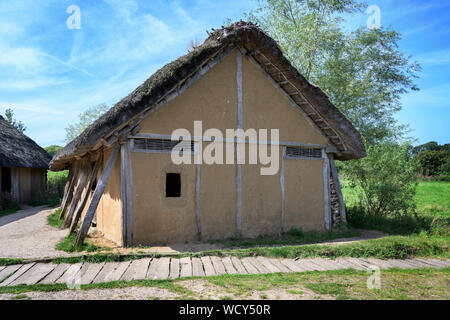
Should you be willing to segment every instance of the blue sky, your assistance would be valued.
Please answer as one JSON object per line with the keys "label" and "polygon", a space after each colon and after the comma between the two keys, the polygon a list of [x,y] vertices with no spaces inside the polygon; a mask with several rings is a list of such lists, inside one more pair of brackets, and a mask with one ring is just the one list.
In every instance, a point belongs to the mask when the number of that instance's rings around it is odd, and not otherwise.
{"label": "blue sky", "polygon": [[[220,27],[227,19],[238,20],[244,17],[243,13],[255,7],[255,1],[233,0],[221,1],[193,0],[187,1],[127,0],[84,1],[68,0],[46,0],[38,1],[0,1],[0,113],[8,107],[14,109],[17,118],[23,121],[28,128],[26,133],[41,145],[64,144],[65,127],[77,120],[77,115],[88,107],[104,102],[111,106],[127,95],[159,68],[172,60],[185,53],[191,40],[203,41],[207,30]],[[420,143],[435,140],[442,144],[450,142],[449,126],[450,114],[450,2],[446,0],[425,1],[415,0],[374,0],[367,3],[378,5],[381,10],[381,24],[391,26],[404,35],[399,48],[421,63],[423,69],[417,82],[422,91],[405,94],[403,98],[403,109],[398,115],[399,121],[412,127],[411,136],[418,138]],[[81,10],[81,29],[67,29],[66,21],[70,15],[65,10],[71,5],[78,5]],[[351,17],[347,23],[350,28],[366,24],[369,13]]]}

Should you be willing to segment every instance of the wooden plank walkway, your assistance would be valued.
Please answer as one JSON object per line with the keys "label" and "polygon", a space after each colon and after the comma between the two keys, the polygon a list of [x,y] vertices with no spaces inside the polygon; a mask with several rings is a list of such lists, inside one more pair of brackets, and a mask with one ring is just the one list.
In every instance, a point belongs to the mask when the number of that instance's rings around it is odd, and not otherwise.
{"label": "wooden plank walkway", "polygon": [[445,260],[421,258],[395,259],[384,260],[373,258],[358,258],[342,257],[335,260],[320,258],[298,259],[278,259],[262,257],[248,257],[240,259],[236,257],[205,256],[200,258],[193,257],[173,258],[168,257],[156,258],[145,258],[131,261],[99,263],[56,264],[46,263],[32,263],[4,266],[0,266],[0,286],[9,286],[59,283],[78,284],[102,283],[113,281],[126,281],[147,279],[156,280],[174,279],[188,277],[211,276],[223,274],[257,274],[336,270],[349,268],[359,270],[367,270],[376,266],[382,269],[396,268],[405,269],[432,268],[438,269],[450,267],[450,259]]}

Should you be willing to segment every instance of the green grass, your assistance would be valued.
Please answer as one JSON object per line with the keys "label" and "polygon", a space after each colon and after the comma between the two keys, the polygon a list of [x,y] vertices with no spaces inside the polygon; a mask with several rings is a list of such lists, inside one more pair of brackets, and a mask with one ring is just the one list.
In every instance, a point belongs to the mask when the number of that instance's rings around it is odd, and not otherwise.
{"label": "green grass", "polygon": [[23,259],[7,258],[0,258],[0,266],[7,266],[9,265],[20,264],[24,263],[24,261]]}
{"label": "green grass", "polygon": [[232,238],[210,241],[210,243],[221,243],[225,248],[242,247],[265,246],[283,245],[308,244],[324,242],[341,238],[356,237],[361,235],[360,231],[350,228],[346,228],[340,231],[320,232],[304,232],[299,229],[292,229],[288,232],[280,235],[269,235],[259,236],[255,238],[248,239]]}
{"label": "green grass", "polygon": [[12,214],[22,209],[21,208],[18,204],[12,204],[9,208],[4,210],[0,211],[0,217]]}
{"label": "green grass", "polygon": [[57,209],[51,214],[47,216],[48,224],[56,228],[61,228],[62,225],[64,221],[63,219],[59,219],[60,213],[61,213],[61,209]]}
{"label": "green grass", "polygon": [[417,193],[415,198],[418,212],[425,215],[429,215],[445,217],[450,218],[450,182],[443,182],[436,181],[432,182],[420,182],[417,188]]}
{"label": "green grass", "polygon": [[69,252],[79,252],[83,251],[90,252],[94,252],[99,251],[106,250],[106,248],[102,248],[85,242],[80,246],[76,248],[74,248],[74,244],[76,239],[76,235],[77,234],[73,233],[64,238],[58,243],[56,244],[55,248],[62,251]]}

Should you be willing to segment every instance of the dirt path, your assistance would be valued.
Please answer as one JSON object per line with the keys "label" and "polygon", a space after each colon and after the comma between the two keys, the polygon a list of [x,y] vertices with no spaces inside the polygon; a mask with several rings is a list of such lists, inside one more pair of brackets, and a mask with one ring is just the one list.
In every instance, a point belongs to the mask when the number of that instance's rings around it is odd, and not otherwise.
{"label": "dirt path", "polygon": [[12,214],[0,218],[0,258],[40,258],[60,256],[67,256],[67,253],[55,250],[55,246],[66,234],[67,230],[59,230],[50,226],[47,221],[47,216],[55,210],[44,206],[35,207],[23,206],[24,209]]}

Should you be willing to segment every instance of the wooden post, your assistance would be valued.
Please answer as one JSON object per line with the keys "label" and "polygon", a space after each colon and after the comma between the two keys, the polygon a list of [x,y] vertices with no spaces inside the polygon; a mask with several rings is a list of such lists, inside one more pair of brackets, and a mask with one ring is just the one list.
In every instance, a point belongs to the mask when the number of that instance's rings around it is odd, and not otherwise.
{"label": "wooden post", "polygon": [[123,246],[132,246],[133,219],[133,203],[132,174],[130,156],[130,140],[121,145],[121,191],[122,213],[122,238]]}
{"label": "wooden post", "polygon": [[339,201],[340,209],[340,213],[342,221],[347,222],[346,217],[346,213],[344,201],[340,182],[339,177],[333,156],[331,153],[329,156],[330,157],[330,161],[331,173],[335,182],[336,189]]}
{"label": "wooden post", "polygon": [[64,205],[66,201],[68,193],[69,188],[73,177],[74,171],[71,167],[69,170],[69,172],[68,177],[65,185],[63,197],[61,204],[61,210]]}
{"label": "wooden post", "polygon": [[69,234],[73,233],[77,225],[88,199],[91,192],[91,189],[94,182],[97,176],[97,173],[100,167],[101,163],[101,158],[96,161],[96,162],[92,171],[87,185],[82,197],[80,203],[76,209],[69,230],[68,234]]}
{"label": "wooden post", "polygon": [[77,234],[76,240],[74,246],[75,248],[82,244],[92,222],[95,213],[103,193],[106,187],[109,178],[112,171],[118,155],[119,151],[119,146],[117,145],[113,147],[99,180],[97,184],[94,192],[88,209],[83,220],[83,222]]}
{"label": "wooden post", "polygon": [[83,190],[86,185],[91,169],[91,165],[89,159],[84,159],[80,165],[81,168],[78,180],[71,203],[67,212],[62,228],[68,228],[71,224],[73,215],[79,201],[81,197]]}
{"label": "wooden post", "polygon": [[65,199],[61,207],[61,211],[59,219],[62,219],[64,216],[68,206],[71,202],[75,185],[76,180],[77,180],[79,168],[80,167],[79,163],[75,159],[75,162],[71,171],[73,170],[73,173],[67,193],[65,196]]}
{"label": "wooden post", "polygon": [[21,169],[14,167],[12,167],[11,170],[11,196],[13,200],[17,202],[21,202],[20,189],[19,183],[20,185],[19,178],[19,170]]}

